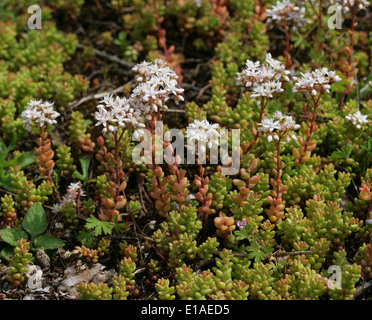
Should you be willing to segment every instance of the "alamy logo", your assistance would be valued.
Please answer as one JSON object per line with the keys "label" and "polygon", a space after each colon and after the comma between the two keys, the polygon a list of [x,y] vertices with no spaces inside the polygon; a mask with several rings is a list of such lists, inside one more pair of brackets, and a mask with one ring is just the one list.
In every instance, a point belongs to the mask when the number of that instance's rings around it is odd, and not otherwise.
{"label": "alamy logo", "polygon": [[333,30],[336,29],[341,29],[342,27],[342,8],[341,6],[333,5],[329,7],[328,6],[327,14],[333,14],[329,17],[327,22],[328,28]]}
{"label": "alamy logo", "polygon": [[328,268],[327,272],[333,274],[329,277],[328,282],[328,288],[331,289],[341,289],[342,287],[342,271],[340,267],[336,265],[332,265]]}
{"label": "alamy logo", "polygon": [[30,30],[38,29],[38,30],[42,29],[42,12],[40,6],[36,5],[32,5],[27,9],[28,14],[32,14],[29,18],[27,22],[27,25]]}

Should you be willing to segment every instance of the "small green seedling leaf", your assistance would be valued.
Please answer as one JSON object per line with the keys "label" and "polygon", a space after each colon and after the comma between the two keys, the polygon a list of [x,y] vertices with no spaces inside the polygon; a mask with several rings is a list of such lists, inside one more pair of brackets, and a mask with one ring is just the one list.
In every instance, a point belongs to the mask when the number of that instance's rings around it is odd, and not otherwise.
{"label": "small green seedling leaf", "polygon": [[112,232],[112,228],[114,227],[114,223],[105,221],[102,221],[96,218],[92,215],[90,217],[86,219],[86,228],[90,229],[95,230],[95,236],[98,236],[102,234],[102,231],[105,235],[113,233]]}
{"label": "small green seedling leaf", "polygon": [[95,238],[93,232],[86,232],[80,231],[78,235],[78,239],[84,247],[85,246],[90,247],[95,244],[94,243]]}
{"label": "small green seedling leaf", "polygon": [[22,223],[22,226],[31,236],[33,238],[41,234],[46,231],[47,227],[47,222],[45,212],[43,208],[39,203],[35,203],[30,207],[25,216]]}
{"label": "small green seedling leaf", "polygon": [[78,179],[85,182],[88,178],[88,172],[91,159],[90,156],[83,156],[82,158],[81,156],[79,160],[81,165],[82,171],[82,173],[81,174],[78,170],[74,171],[73,176]]}
{"label": "small green seedling leaf", "polygon": [[342,147],[342,148],[336,151],[335,151],[330,155],[328,159],[333,162],[338,163],[341,161],[339,160],[343,160],[348,159],[354,147],[354,145],[353,144],[349,144]]}

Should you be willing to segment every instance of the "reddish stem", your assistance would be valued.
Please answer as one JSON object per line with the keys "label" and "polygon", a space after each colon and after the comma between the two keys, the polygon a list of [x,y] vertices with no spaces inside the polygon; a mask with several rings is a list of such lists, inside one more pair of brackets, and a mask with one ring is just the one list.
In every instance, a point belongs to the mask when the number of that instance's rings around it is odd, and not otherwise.
{"label": "reddish stem", "polygon": [[[357,5],[352,9],[350,6],[350,11],[352,11],[351,22],[351,28],[348,33],[349,33],[350,49],[350,54],[348,60],[349,65],[353,67],[352,65],[353,63],[353,59],[354,43],[353,45],[354,40],[353,33],[354,35],[355,25],[355,20],[357,9]],[[339,108],[340,112],[344,104],[346,95],[347,94],[345,90],[342,94],[339,106]],[[349,72],[347,72],[346,75],[347,79],[349,76]],[[353,68],[354,69],[353,71],[355,72],[355,69]]]}
{"label": "reddish stem", "polygon": [[282,136],[279,135],[279,139],[276,144],[277,154],[277,177],[276,181],[277,199],[281,198],[280,192],[280,182],[279,173],[281,169],[280,168],[280,158],[281,160],[280,153],[280,143]]}
{"label": "reddish stem", "polygon": [[283,24],[285,30],[285,34],[286,40],[285,39],[286,52],[285,50],[286,66],[285,64],[286,69],[289,69],[292,64],[290,52],[291,51],[290,42],[290,38],[291,38],[288,25],[287,25],[285,21]]}
{"label": "reddish stem", "polygon": [[[62,202],[55,184],[51,173],[51,170],[48,169],[47,174],[48,179],[52,184],[56,192],[57,198],[60,204]],[[44,151],[42,149],[44,146],[45,141],[44,140],[44,133],[43,128],[45,127],[40,127],[40,133],[41,141],[40,148],[41,146],[41,152],[44,153]]]}
{"label": "reddish stem", "polygon": [[[157,25],[158,33],[158,40],[159,42],[162,36],[161,31],[162,30],[161,25],[160,19],[157,6],[156,0],[153,0],[155,14],[156,16]],[[161,47],[163,48],[166,61],[169,61],[169,54],[168,49],[165,42],[165,38],[164,41],[164,46]]]}
{"label": "reddish stem", "polygon": [[[311,122],[309,130],[309,134],[307,138],[306,143],[304,147],[304,150],[303,155],[306,155],[308,145],[313,135],[314,131],[314,127],[316,116],[316,112],[321,95],[320,93],[316,101],[312,95],[311,96],[313,101],[314,107],[313,109]],[[301,157],[300,162],[301,164],[302,158],[302,157]]]}
{"label": "reddish stem", "polygon": [[[201,185],[203,188],[204,184],[204,177],[202,164],[199,164],[199,168],[201,181]],[[208,215],[205,211],[204,214],[204,235],[206,235],[207,230],[208,216]],[[205,207],[207,206],[207,201],[206,197],[207,195],[203,193],[203,199],[202,206]]]}
{"label": "reddish stem", "polygon": [[[262,96],[261,99],[261,106],[260,110],[259,119],[258,123],[260,123],[262,121],[264,113],[264,111],[267,105],[269,100]],[[259,136],[259,132],[257,131],[253,140],[246,150],[245,150],[244,154],[246,154],[251,150],[253,146],[258,140]]]}

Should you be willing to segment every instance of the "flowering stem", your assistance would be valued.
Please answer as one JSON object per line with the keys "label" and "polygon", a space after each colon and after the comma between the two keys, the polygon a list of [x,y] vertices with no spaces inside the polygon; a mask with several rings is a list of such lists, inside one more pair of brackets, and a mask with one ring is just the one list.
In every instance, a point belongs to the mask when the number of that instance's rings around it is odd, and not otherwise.
{"label": "flowering stem", "polygon": [[283,26],[285,30],[285,44],[286,50],[285,48],[284,54],[286,59],[286,63],[285,68],[288,69],[292,64],[291,56],[290,53],[291,49],[290,40],[291,36],[289,31],[289,27],[286,22],[285,20],[283,23]]}
{"label": "flowering stem", "polygon": [[[260,105],[261,105],[259,117],[259,123],[262,121],[264,114],[265,109],[268,103],[269,99],[264,97],[265,96],[261,96],[261,101]],[[253,146],[255,146],[259,138],[259,133],[257,130],[254,138],[248,147],[245,149],[244,154],[246,154],[251,150]]]}
{"label": "flowering stem", "polygon": [[277,157],[276,163],[277,161],[277,170],[276,187],[277,196],[276,199],[277,199],[281,198],[280,187],[280,181],[281,183],[280,176],[281,169],[280,166],[281,159],[280,152],[280,142],[282,137],[283,136],[279,135],[279,139],[276,143],[276,148],[277,152],[276,159]]}
{"label": "flowering stem", "polygon": [[284,163],[281,163],[280,148],[280,143],[283,138],[287,133],[284,131],[278,135],[278,139],[275,139],[276,151],[276,156],[273,156],[273,159],[276,164],[276,169],[273,169],[273,171],[276,175],[276,180],[271,177],[270,182],[271,186],[276,190],[271,190],[270,194],[267,198],[271,208],[265,210],[271,222],[275,223],[276,222],[284,217],[284,206],[282,202],[282,193],[288,189],[286,185],[281,186],[281,181],[282,171],[284,167]]}
{"label": "flowering stem", "polygon": [[[204,170],[202,164],[199,164],[199,170],[201,185],[204,186]],[[207,212],[204,212],[204,235],[206,235],[207,230],[208,216]],[[203,198],[202,205],[203,207],[207,206],[207,202],[206,195],[207,194],[203,193]]]}
{"label": "flowering stem", "polygon": [[[119,142],[121,138],[124,131],[123,129],[123,131],[119,139],[118,140],[117,131],[114,132],[114,150],[115,168],[115,181],[116,185],[120,186],[120,175],[119,177],[120,170],[119,165],[118,152]],[[119,194],[120,192],[118,187],[116,191],[116,196],[115,198],[119,196]]]}
{"label": "flowering stem", "polygon": [[312,95],[312,98],[314,107],[313,109],[311,122],[309,130],[309,135],[308,135],[304,151],[306,153],[310,139],[312,138],[314,131],[315,133],[315,129],[316,121],[315,123],[316,116],[316,112],[321,95],[320,93],[316,101]]}
{"label": "flowering stem", "polygon": [[[310,143],[314,133],[317,129],[316,121],[316,114],[317,108],[319,105],[319,101],[321,97],[321,94],[319,94],[317,99],[316,100],[312,94],[311,96],[313,104],[313,108],[312,112],[311,121],[309,128],[307,132],[307,137],[305,142],[304,143],[302,139],[300,142],[302,145],[302,149],[303,149],[298,159],[296,159],[298,165],[304,162],[304,156],[305,158],[309,149]],[[315,148],[316,147],[312,145],[312,147],[314,147]]]}
{"label": "flowering stem", "polygon": [[[358,8],[356,4],[353,9],[351,7],[350,10],[352,12],[351,17],[351,24],[349,32],[348,31],[349,37],[349,42],[350,42],[349,46],[350,50],[348,58],[348,63],[349,65],[352,69],[355,76],[355,69],[353,63],[354,40],[354,36],[353,38],[355,27],[355,19]],[[347,90],[345,90],[342,94],[339,106],[339,110],[341,111],[345,101],[346,93],[347,95]],[[349,75],[349,72],[346,72],[346,76],[348,79]]]}
{"label": "flowering stem", "polygon": [[370,219],[370,215],[372,211],[372,200],[370,200],[368,209],[367,214],[367,219]]}
{"label": "flowering stem", "polygon": [[40,152],[39,156],[40,158],[40,167],[46,170],[46,174],[41,174],[45,175],[52,184],[57,196],[59,203],[61,203],[61,199],[53,179],[52,174],[53,166],[51,167],[46,163],[50,161],[54,161],[52,159],[48,160],[49,159],[43,160],[41,159],[45,157],[45,155],[48,150],[44,150],[47,148],[47,144],[50,143],[50,140],[46,142],[45,139],[47,137],[48,133],[43,131],[44,127],[43,126],[39,128],[40,136],[40,144],[39,148]]}
{"label": "flowering stem", "polygon": [[322,27],[322,0],[319,0],[319,12],[316,10],[311,0],[309,2],[315,15],[317,16],[319,24],[319,29],[323,28]]}
{"label": "flowering stem", "polygon": [[262,96],[261,99],[261,107],[259,117],[259,122],[261,122],[263,118],[264,115],[264,111],[266,107],[269,100],[267,98],[265,101],[265,97]]}
{"label": "flowering stem", "polygon": [[76,214],[79,215],[80,211],[80,202],[81,192],[81,188],[78,188],[77,192],[76,201]]}
{"label": "flowering stem", "polygon": [[155,14],[157,25],[158,33],[158,37],[159,45],[163,50],[166,61],[169,61],[169,54],[168,49],[166,45],[166,42],[165,35],[163,35],[163,31],[165,33],[165,29],[164,31],[162,30],[161,25],[161,23],[157,6],[156,0],[153,0]]}

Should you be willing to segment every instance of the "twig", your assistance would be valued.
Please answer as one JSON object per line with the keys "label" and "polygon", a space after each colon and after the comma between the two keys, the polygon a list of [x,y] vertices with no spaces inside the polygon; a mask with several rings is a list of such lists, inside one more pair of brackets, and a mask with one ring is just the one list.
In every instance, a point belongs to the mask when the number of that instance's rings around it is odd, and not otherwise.
{"label": "twig", "polygon": [[[97,50],[99,49],[92,48],[92,50],[94,53],[94,54],[98,56],[106,59],[112,62],[116,63],[125,67],[129,69],[131,69],[135,64],[121,59],[118,57],[114,55],[109,54],[103,51]],[[84,49],[87,47],[79,43],[75,46],[79,49]]]}
{"label": "twig", "polygon": [[286,252],[280,252],[278,251],[269,256],[270,257],[274,257],[291,256],[302,255],[302,254],[306,255],[311,254],[313,253],[310,251],[302,251]]}
{"label": "twig", "polygon": [[110,94],[115,94],[123,91],[123,86],[121,86],[111,91],[107,91],[99,93],[93,95],[89,95],[82,98],[78,100],[75,100],[69,103],[69,107],[72,108],[76,107],[86,102],[93,100],[97,100],[103,98],[105,95]]}
{"label": "twig", "polygon": [[164,112],[179,113],[183,113],[187,112],[183,109],[162,109],[159,111]]}
{"label": "twig", "polygon": [[202,88],[201,89],[195,99],[195,101],[198,101],[205,91],[210,87],[210,83],[209,83]]}
{"label": "twig", "polygon": [[[312,254],[312,252],[310,251],[303,251],[285,252],[280,252],[278,251],[268,256],[267,259],[271,258],[272,257],[291,256],[302,255],[302,254],[306,255],[308,254]],[[244,253],[232,252],[231,254],[235,257],[249,257],[249,254]],[[218,251],[213,254],[218,255],[221,253],[221,252],[222,251]]]}
{"label": "twig", "polygon": [[370,290],[371,290],[372,285],[372,281],[370,281],[365,283],[364,283],[356,288],[356,290],[353,296],[354,300],[355,299],[360,296],[364,294]]}
{"label": "twig", "polygon": [[137,234],[137,237],[133,237],[124,235],[116,235],[108,237],[108,239],[113,240],[138,240],[138,238],[144,238],[142,239],[146,240],[150,242],[151,242],[155,241],[150,237],[145,236],[140,234]]}

